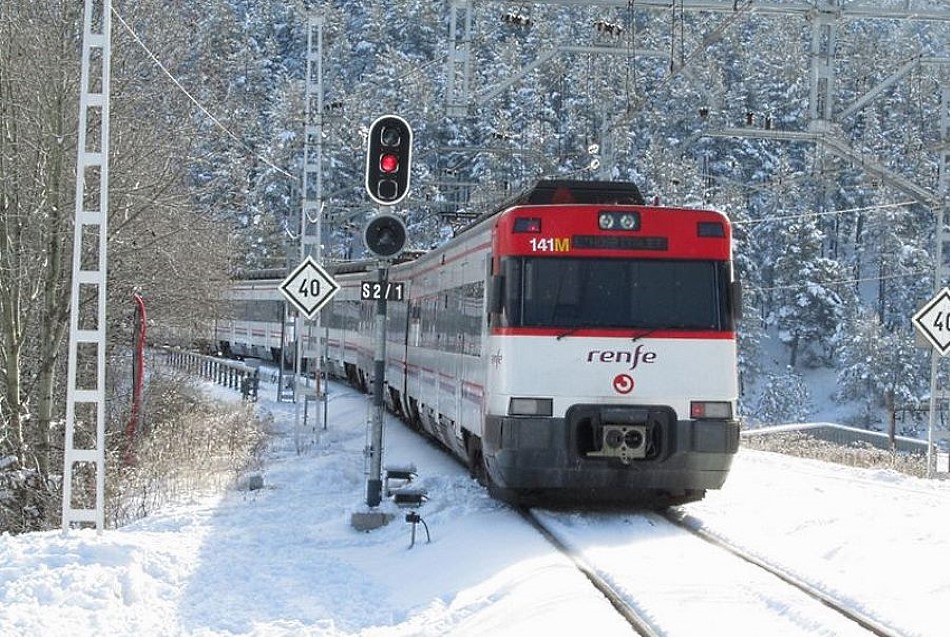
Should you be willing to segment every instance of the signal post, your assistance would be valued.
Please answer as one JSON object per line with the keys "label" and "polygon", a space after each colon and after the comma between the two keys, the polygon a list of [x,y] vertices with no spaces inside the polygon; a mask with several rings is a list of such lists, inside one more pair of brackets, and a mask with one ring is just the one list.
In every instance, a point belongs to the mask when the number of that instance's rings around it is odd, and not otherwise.
{"label": "signal post", "polygon": [[[382,502],[382,443],[384,404],[387,299],[391,287],[388,280],[389,263],[404,249],[407,238],[406,228],[401,218],[395,215],[381,212],[370,220],[364,228],[363,239],[366,249],[379,259],[376,282],[363,282],[361,293],[363,300],[376,300],[374,363],[374,396],[370,441],[366,451],[369,462],[369,474],[366,491],[366,505],[372,509]],[[386,115],[377,119],[370,127],[366,163],[366,189],[371,199],[382,207],[395,205],[407,196],[410,178],[412,131],[407,122],[399,116]],[[376,528],[388,522],[390,517],[378,512],[354,513],[351,524],[362,531]]]}
{"label": "signal post", "polygon": [[367,505],[373,508],[381,503],[382,479],[382,434],[384,407],[385,361],[387,304],[390,287],[388,276],[389,260],[403,250],[407,238],[406,229],[401,219],[395,215],[381,214],[372,219],[364,230],[364,242],[368,250],[380,259],[377,271],[377,285],[368,289],[371,294],[367,294],[367,285],[362,285],[361,296],[366,300],[376,299],[374,363],[374,409],[373,413],[371,442],[367,452],[370,459],[370,476],[367,483]]}

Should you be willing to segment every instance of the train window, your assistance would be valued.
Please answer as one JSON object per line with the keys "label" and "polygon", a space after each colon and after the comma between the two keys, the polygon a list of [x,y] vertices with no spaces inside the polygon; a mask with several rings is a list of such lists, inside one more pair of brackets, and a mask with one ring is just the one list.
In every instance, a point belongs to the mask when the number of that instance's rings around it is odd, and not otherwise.
{"label": "train window", "polygon": [[517,258],[504,258],[502,265],[504,276],[504,284],[503,289],[505,300],[503,314],[503,324],[515,326],[522,325],[522,264],[525,259]]}
{"label": "train window", "polygon": [[485,293],[485,283],[480,281],[461,286],[461,292],[460,331],[463,335],[463,343],[462,348],[464,354],[477,356],[481,354],[481,343],[482,317],[484,313]]}
{"label": "train window", "polygon": [[683,260],[584,259],[547,257],[507,259],[505,265],[505,320],[511,326],[558,327],[585,327],[720,330],[732,329],[732,316],[728,306],[728,264],[723,262]]}
{"label": "train window", "polygon": [[551,268],[551,263],[544,260],[533,259],[526,262],[524,266],[524,304],[531,319],[543,324],[556,325],[564,321],[571,321],[584,312],[581,307],[583,290],[582,278],[584,277],[585,262],[580,260],[564,260],[558,263],[555,268]]}

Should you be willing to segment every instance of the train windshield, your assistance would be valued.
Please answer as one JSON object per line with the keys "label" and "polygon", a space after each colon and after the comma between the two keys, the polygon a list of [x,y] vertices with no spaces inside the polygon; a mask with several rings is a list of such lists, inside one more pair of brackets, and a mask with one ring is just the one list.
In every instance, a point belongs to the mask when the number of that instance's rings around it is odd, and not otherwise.
{"label": "train windshield", "polygon": [[513,327],[593,328],[634,328],[664,330],[732,331],[733,324],[730,302],[728,264],[722,261],[512,257],[502,260],[505,282],[503,324]]}

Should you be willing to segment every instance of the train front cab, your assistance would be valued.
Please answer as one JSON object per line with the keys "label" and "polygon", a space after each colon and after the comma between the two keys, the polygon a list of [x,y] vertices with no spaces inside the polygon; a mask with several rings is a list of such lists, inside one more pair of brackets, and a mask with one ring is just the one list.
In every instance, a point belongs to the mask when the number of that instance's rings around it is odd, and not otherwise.
{"label": "train front cab", "polygon": [[737,389],[735,328],[740,298],[731,263],[731,233],[725,216],[713,211],[635,207],[577,205],[557,209],[518,207],[501,216],[495,232],[496,250],[489,293],[490,337],[486,394],[490,397],[480,444],[488,479],[503,498],[530,500],[633,503],[663,506],[702,498],[706,489],[721,488],[738,447],[739,425],[735,412]]}

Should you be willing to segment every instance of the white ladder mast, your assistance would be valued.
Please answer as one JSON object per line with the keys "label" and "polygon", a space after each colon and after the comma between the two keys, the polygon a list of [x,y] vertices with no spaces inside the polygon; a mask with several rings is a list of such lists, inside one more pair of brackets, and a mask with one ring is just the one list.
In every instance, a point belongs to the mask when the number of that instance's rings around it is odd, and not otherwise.
{"label": "white ladder mast", "polygon": [[[301,264],[309,255],[320,264],[322,258],[322,224],[324,212],[322,201],[322,160],[324,104],[323,69],[323,31],[325,24],[324,14],[316,13],[308,16],[305,92],[304,158],[302,172],[300,229],[299,242]],[[298,312],[295,321],[295,359],[294,372],[295,434],[298,451],[305,445],[304,436],[308,427],[309,403],[323,396],[326,401],[326,388],[321,386],[320,314],[309,320]],[[315,385],[312,389],[304,372],[304,359],[309,359]],[[315,424],[308,429],[314,431],[320,420],[320,412],[315,410]]]}
{"label": "white ladder mast", "polygon": [[[100,534],[104,526],[105,458],[105,396],[107,233],[108,210],[111,54],[111,0],[85,0],[77,152],[74,241],[71,291],[62,509],[62,525],[64,533],[76,524],[94,524]],[[87,499],[89,481],[95,479],[95,498],[91,506]]]}
{"label": "white ladder mast", "polygon": [[[935,293],[950,282],[950,268],[945,262],[950,242],[950,86],[943,86],[941,90],[941,113],[940,124],[941,140],[938,191],[938,196],[942,198],[942,206],[940,202],[935,205],[936,225],[936,236],[934,288]],[[941,386],[940,365],[942,357],[936,348],[931,348],[931,390],[928,420],[928,438],[927,477],[932,477],[937,470],[934,446],[937,441],[936,426],[936,417],[939,401],[950,400],[950,393],[945,386]]]}

